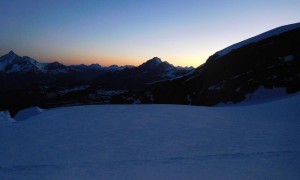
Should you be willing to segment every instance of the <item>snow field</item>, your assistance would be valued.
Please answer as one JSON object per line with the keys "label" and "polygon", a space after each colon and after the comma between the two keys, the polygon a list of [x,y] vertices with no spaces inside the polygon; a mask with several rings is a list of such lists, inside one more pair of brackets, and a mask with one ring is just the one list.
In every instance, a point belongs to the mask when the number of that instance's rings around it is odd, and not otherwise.
{"label": "snow field", "polygon": [[15,123],[0,125],[0,179],[299,179],[300,175],[300,95],[268,103],[246,106],[222,107],[206,107],[171,105],[99,105],[70,107],[47,110],[26,120]]}

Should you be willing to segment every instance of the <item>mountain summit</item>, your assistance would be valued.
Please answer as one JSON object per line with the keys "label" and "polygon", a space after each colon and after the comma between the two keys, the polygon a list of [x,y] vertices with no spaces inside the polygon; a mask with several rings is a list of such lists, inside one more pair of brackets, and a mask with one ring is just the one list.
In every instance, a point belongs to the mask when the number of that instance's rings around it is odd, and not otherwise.
{"label": "mountain summit", "polygon": [[16,56],[15,52],[11,50],[7,55],[12,56]]}
{"label": "mountain summit", "polygon": [[10,52],[5,55],[4,54],[1,58],[0,56],[0,62],[7,62],[8,63],[15,59],[15,58],[19,56],[17,55],[12,51],[10,51]]}
{"label": "mountain summit", "polygon": [[139,67],[147,69],[148,68],[153,68],[161,64],[162,62],[162,60],[160,58],[156,57],[153,58],[147,61],[141,65]]}
{"label": "mountain summit", "polygon": [[146,62],[154,64],[157,64],[155,65],[162,63],[162,60],[161,59],[157,57],[154,57]]}
{"label": "mountain summit", "polygon": [[19,56],[12,51],[9,52],[9,53],[1,57],[0,58],[0,72],[9,73],[18,73],[35,72],[37,73],[42,70],[41,69],[40,64],[35,60],[31,58],[26,56],[22,57]]}

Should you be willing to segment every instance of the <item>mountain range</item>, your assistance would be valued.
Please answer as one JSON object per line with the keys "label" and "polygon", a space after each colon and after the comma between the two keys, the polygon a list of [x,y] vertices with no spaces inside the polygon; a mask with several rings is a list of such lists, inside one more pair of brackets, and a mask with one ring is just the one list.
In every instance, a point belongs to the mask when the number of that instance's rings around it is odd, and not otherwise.
{"label": "mountain range", "polygon": [[120,66],[114,65],[107,67],[103,67],[98,64],[84,65],[72,65],[66,66],[59,62],[45,63],[41,63],[27,56],[22,57],[11,51],[9,53],[0,57],[0,110],[10,109],[13,114],[20,109],[30,106],[39,105],[45,108],[66,105],[102,103],[128,103],[132,102],[134,98],[130,97],[127,99],[120,98],[115,96],[125,92],[139,91],[144,89],[150,84],[157,82],[168,80],[184,76],[190,74],[194,71],[193,67],[177,67],[157,57],[152,58],[139,66]]}
{"label": "mountain range", "polygon": [[107,88],[128,89],[140,89],[148,83],[169,79],[185,75],[194,70],[194,67],[176,67],[165,61],[163,62],[158,56],[151,59],[137,67],[133,66],[120,66],[114,65],[107,67],[103,67],[98,64],[84,65],[85,64],[77,65],[72,65],[66,66],[59,62],[45,63],[41,63],[27,56],[22,57],[16,54],[12,50],[8,53],[0,58],[0,82],[2,85],[0,91],[15,90],[27,90],[25,89],[41,86],[59,86],[63,88],[71,88],[82,85],[93,84]]}
{"label": "mountain range", "polygon": [[107,67],[103,67],[98,64],[84,65],[85,64],[77,65],[73,65],[67,66],[60,63],[56,61],[51,63],[39,63],[38,61],[27,56],[22,57],[16,54],[12,51],[9,52],[9,53],[0,57],[0,72],[5,73],[29,73],[31,72],[36,73],[59,74],[68,73],[72,71],[93,70],[114,71],[118,71],[122,70],[126,68],[132,68],[135,66],[120,66],[114,65]]}
{"label": "mountain range", "polygon": [[65,105],[90,104],[117,103],[151,103],[204,105],[209,106],[216,105],[242,103],[246,101],[261,101],[300,92],[300,22],[276,28],[225,48],[217,52],[208,58],[206,62],[195,69],[187,67],[175,67],[167,62],[155,57],[136,67],[132,66],[117,66],[103,67],[97,64],[88,65],[76,65],[66,66],[58,62],[48,63],[40,63],[33,59],[25,56],[21,57],[12,52],[0,57],[0,96],[1,100],[0,109],[8,109],[14,112],[28,106],[38,105],[44,108],[55,107]]}

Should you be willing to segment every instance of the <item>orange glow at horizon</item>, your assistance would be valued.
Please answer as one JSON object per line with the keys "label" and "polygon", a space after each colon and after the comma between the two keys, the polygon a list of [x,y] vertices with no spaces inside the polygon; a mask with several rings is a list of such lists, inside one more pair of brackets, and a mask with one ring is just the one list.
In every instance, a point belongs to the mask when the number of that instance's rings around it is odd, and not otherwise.
{"label": "orange glow at horizon", "polygon": [[[151,59],[155,56],[129,57],[106,56],[88,55],[86,56],[82,55],[80,56],[66,56],[54,57],[56,56],[49,57],[37,56],[33,57],[38,61],[44,62],[48,62],[46,63],[57,61],[65,65],[76,65],[83,64],[87,65],[94,64],[98,64],[102,66],[109,66],[114,65],[123,66],[127,65],[138,66],[147,61]],[[194,56],[187,56],[184,58],[175,57],[171,56],[156,56],[158,57],[163,61],[167,61],[167,62],[176,66],[188,67],[192,66],[195,68],[199,66],[205,62],[209,55],[200,57]]]}

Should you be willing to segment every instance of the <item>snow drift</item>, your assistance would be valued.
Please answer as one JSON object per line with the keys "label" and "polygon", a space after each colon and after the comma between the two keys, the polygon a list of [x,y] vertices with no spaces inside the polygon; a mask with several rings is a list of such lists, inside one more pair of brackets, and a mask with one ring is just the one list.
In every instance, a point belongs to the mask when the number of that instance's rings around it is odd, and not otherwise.
{"label": "snow drift", "polygon": [[16,121],[20,121],[25,120],[31,117],[39,114],[43,112],[43,110],[36,106],[32,107],[30,107],[22,110],[18,112],[14,118]]}
{"label": "snow drift", "polygon": [[12,118],[11,117],[9,112],[7,111],[0,111],[0,126],[2,124],[6,124],[11,123],[16,121]]}

